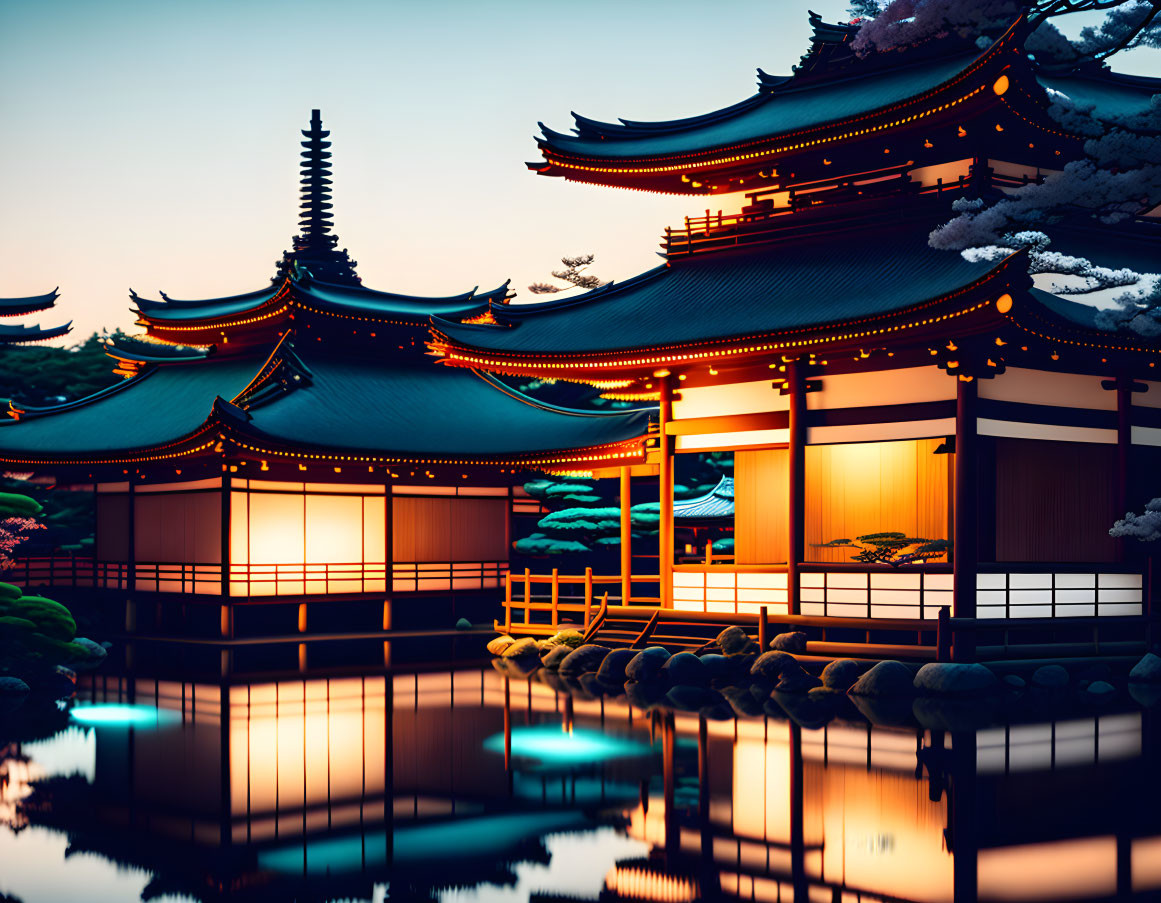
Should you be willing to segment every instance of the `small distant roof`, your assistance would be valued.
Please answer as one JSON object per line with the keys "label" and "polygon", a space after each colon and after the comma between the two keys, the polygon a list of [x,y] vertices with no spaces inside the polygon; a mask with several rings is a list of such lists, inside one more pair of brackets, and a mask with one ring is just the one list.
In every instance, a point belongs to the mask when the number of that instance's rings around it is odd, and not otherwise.
{"label": "small distant roof", "polygon": [[37,312],[52,308],[59,297],[59,290],[54,288],[51,292],[40,295],[8,298],[0,298],[0,317],[14,316]]}
{"label": "small distant roof", "polygon": [[69,322],[60,326],[45,328],[38,326],[0,324],[0,345],[13,344],[21,344],[45,341],[67,335],[71,330],[71,320]]}
{"label": "small distant roof", "polygon": [[614,283],[568,298],[533,304],[514,304],[491,308],[499,325],[471,325],[433,318],[433,328],[454,343],[470,348],[526,355],[540,354],[561,355],[608,352],[696,343],[810,327],[890,313],[951,293],[979,280],[997,268],[994,263],[968,262],[959,254],[932,250],[927,243],[928,226],[898,232],[888,228],[812,235],[800,240],[679,258],[622,283]]}
{"label": "small distant roof", "polygon": [[734,481],[732,477],[723,476],[715,487],[706,494],[693,498],[673,501],[674,519],[689,521],[709,521],[734,517]]}

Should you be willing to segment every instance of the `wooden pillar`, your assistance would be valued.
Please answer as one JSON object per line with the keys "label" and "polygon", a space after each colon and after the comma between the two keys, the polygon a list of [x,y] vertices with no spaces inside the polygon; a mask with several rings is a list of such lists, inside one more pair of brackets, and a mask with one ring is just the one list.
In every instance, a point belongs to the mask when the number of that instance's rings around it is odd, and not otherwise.
{"label": "wooden pillar", "polygon": [[127,554],[125,582],[125,588],[128,593],[133,593],[136,589],[135,570],[136,560],[135,537],[136,533],[135,490],[136,481],[132,472],[128,476],[128,495]]}
{"label": "wooden pillar", "polygon": [[631,538],[631,472],[629,466],[622,466],[619,470],[619,480],[621,515],[620,520],[620,561],[622,604],[626,605],[630,604],[632,559]]}
{"label": "wooden pillar", "polygon": [[[1117,407],[1117,454],[1116,477],[1116,508],[1114,512],[1116,518],[1122,518],[1130,509],[1130,490],[1132,479],[1131,463],[1132,449],[1132,380],[1128,378],[1117,379],[1116,387]],[[1116,557],[1117,562],[1124,562],[1127,557],[1127,543],[1122,536],[1115,541]]]}
{"label": "wooden pillar", "polygon": [[222,476],[220,519],[220,553],[221,581],[220,594],[224,600],[228,600],[230,593],[230,551],[231,505],[231,479],[228,469]]}
{"label": "wooden pillar", "polygon": [[672,417],[672,387],[670,376],[660,377],[660,442],[659,491],[660,513],[658,543],[659,555],[660,603],[662,608],[673,608],[672,590],[674,547],[673,500],[674,472],[674,438],[666,433]]}
{"label": "wooden pillar", "polygon": [[[977,419],[978,384],[976,380],[959,379],[957,385],[954,522],[955,529],[953,556],[953,616],[957,618],[974,618],[976,614],[976,588],[978,568],[978,476]],[[954,661],[971,661],[975,655],[974,631],[959,631],[955,632],[952,652]]]}
{"label": "wooden pillar", "polygon": [[787,365],[786,393],[789,399],[788,437],[789,451],[788,467],[787,528],[788,545],[787,564],[788,610],[791,615],[800,614],[800,589],[799,566],[805,556],[804,528],[805,508],[805,466],[806,424],[805,381],[801,362],[792,362]]}

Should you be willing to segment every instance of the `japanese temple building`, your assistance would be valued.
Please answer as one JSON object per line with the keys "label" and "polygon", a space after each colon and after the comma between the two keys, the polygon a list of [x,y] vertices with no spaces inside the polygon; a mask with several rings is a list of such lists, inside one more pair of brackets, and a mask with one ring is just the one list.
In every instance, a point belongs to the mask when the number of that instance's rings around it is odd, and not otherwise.
{"label": "japanese temple building", "polygon": [[[390,600],[424,594],[485,592],[492,601],[508,565],[512,512],[533,502],[517,488],[534,473],[643,460],[649,410],[600,413],[568,410],[537,402],[482,372],[433,366],[425,343],[431,316],[454,320],[507,297],[508,285],[446,297],[416,297],[367,289],[331,231],[329,145],[316,110],[303,143],[301,232],[269,286],[245,294],[204,300],[131,296],[145,335],[111,342],[108,349],[126,380],[96,395],[50,409],[14,409],[0,429],[0,461],[13,469],[55,473],[61,479],[97,486],[95,561],[73,561],[67,574],[56,561],[25,574],[26,581],[126,590],[149,598],[181,593],[181,620],[164,626],[181,634],[212,630],[233,637],[236,617],[268,618],[275,606],[246,607],[259,597],[283,597],[291,631],[306,631],[306,600],[361,599],[383,604],[382,626],[374,615],[374,630],[390,627]],[[156,621],[141,624],[131,605],[126,629],[151,633],[168,620],[159,604]]]}
{"label": "japanese temple building", "polygon": [[[71,323],[46,328],[38,325],[0,323],[0,347],[45,341],[67,335],[71,330]],[[56,289],[43,295],[15,298],[0,298],[0,317],[4,318],[21,316],[53,309],[60,293]]]}
{"label": "japanese temple building", "polygon": [[[573,135],[544,128],[533,170],[549,177],[722,201],[736,209],[708,211],[663,234],[664,264],[629,280],[538,305],[506,305],[501,297],[480,298],[472,311],[433,319],[431,347],[449,368],[571,380],[603,388],[613,397],[657,400],[661,407],[661,446],[651,459],[659,469],[661,505],[660,597],[663,610],[753,616],[763,608],[782,623],[819,627],[884,625],[915,637],[945,608],[965,629],[955,655],[970,658],[978,624],[1004,630],[1000,654],[1010,653],[1007,631],[1036,626],[1141,640],[1150,621],[1149,567],[1141,546],[1109,538],[1112,522],[1157,495],[1161,448],[1161,343],[1130,332],[1098,329],[1094,307],[1037,288],[1023,252],[986,262],[929,247],[928,233],[955,216],[950,204],[965,195],[988,199],[1043,178],[1083,155],[1083,141],[1049,114],[1050,92],[1061,92],[1110,119],[1147,110],[1161,80],[1122,76],[1103,68],[1060,74],[1039,66],[1023,49],[1023,21],[982,50],[953,36],[905,51],[858,57],[848,47],[857,27],[825,24],[812,15],[814,42],[791,77],[760,76],[758,93],[726,109],[680,121],[603,123],[577,116]],[[733,452],[734,559],[676,563],[674,473],[679,456],[713,450]],[[1149,274],[1161,259],[1161,219],[1143,209],[1116,226],[1084,221],[1047,226],[1055,250]],[[907,564],[858,561],[851,539],[891,532],[952,547]]]}

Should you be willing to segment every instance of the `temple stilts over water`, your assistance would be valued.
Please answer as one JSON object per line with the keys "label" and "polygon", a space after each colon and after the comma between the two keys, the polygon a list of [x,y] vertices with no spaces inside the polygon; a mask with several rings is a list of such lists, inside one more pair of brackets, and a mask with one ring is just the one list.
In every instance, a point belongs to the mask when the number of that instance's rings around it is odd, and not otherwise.
{"label": "temple stilts over water", "polygon": [[[857,28],[813,19],[814,43],[791,77],[760,76],[758,93],[734,106],[684,121],[603,123],[577,116],[573,135],[544,128],[534,172],[568,180],[707,198],[726,195],[740,210],[707,210],[662,237],[664,264],[632,279],[545,304],[513,306],[485,298],[471,316],[433,317],[432,348],[448,367],[588,382],[615,397],[654,400],[660,405],[661,438],[650,454],[660,492],[660,621],[648,607],[608,610],[622,621],[611,642],[684,634],[697,646],[699,625],[769,621],[809,632],[811,653],[971,659],[1074,654],[1135,655],[1145,649],[1156,626],[1150,566],[1139,544],[1109,537],[1113,521],[1156,496],[1161,452],[1161,345],[1151,336],[1104,325],[1096,308],[1029,274],[1028,251],[963,254],[930,246],[929,234],[964,210],[978,210],[1083,158],[1086,138],[1049,110],[1062,99],[1091,113],[1096,130],[1147,115],[1161,80],[1121,76],[1098,64],[1082,71],[1056,72],[1024,51],[1024,20],[979,46],[952,35],[907,50],[860,57],[849,50]],[[726,452],[733,457],[733,550],[677,556],[674,481],[684,455]],[[1043,224],[1056,252],[1149,274],[1161,258],[1159,211],[1141,208],[1111,224],[1078,215]],[[516,595],[499,625],[538,634],[551,630],[516,578]]]}
{"label": "temple stilts over water", "polygon": [[472,315],[481,304],[505,303],[507,286],[443,297],[416,297],[365,288],[331,228],[329,136],[315,110],[303,142],[301,230],[269,286],[245,294],[202,300],[131,295],[144,336],[113,341],[107,347],[125,381],[96,395],[55,408],[14,410],[0,430],[0,462],[13,470],[47,472],[71,482],[96,484],[96,540],[94,557],[22,562],[16,582],[114,591],[126,602],[125,630],[135,635],[226,640],[249,635],[308,637],[323,620],[355,637],[374,637],[391,626],[450,626],[456,619],[446,600],[494,604],[508,567],[513,511],[531,503],[519,487],[539,471],[643,461],[649,411],[578,412],[539,402],[481,372],[433,367],[425,342],[431,316],[454,320]]}

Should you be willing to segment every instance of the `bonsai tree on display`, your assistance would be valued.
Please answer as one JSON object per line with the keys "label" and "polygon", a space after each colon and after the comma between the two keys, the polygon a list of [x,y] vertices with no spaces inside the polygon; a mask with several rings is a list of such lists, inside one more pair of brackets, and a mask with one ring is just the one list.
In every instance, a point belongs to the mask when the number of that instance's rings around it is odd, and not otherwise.
{"label": "bonsai tree on display", "polygon": [[944,539],[933,540],[907,536],[904,532],[884,532],[859,536],[853,540],[844,538],[814,545],[819,548],[850,548],[859,550],[857,554],[851,556],[851,560],[871,564],[887,564],[893,567],[924,562],[945,556],[952,546],[951,541]]}

